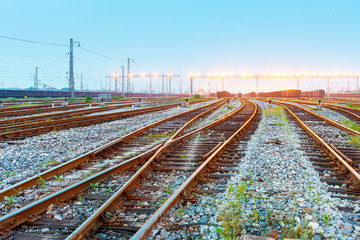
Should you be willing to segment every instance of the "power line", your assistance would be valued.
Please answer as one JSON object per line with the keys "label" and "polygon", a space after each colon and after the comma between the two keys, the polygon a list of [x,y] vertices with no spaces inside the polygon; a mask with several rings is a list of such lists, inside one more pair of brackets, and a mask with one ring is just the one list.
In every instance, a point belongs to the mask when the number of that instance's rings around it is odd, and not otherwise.
{"label": "power line", "polygon": [[84,50],[99,56],[103,56],[102,57],[118,61],[122,62],[126,62],[127,61],[123,60],[107,56],[93,51],[79,46],[79,48],[83,49]]}
{"label": "power line", "polygon": [[68,55],[69,54],[65,54],[64,56],[59,57],[56,59],[52,61],[42,65],[39,66],[42,67],[49,65],[58,61],[62,59]]}
{"label": "power line", "polygon": [[0,38],[8,39],[13,40],[25,42],[39,44],[46,45],[55,46],[68,47],[68,45],[60,44],[53,43],[41,42],[37,41],[29,40],[24,39],[16,38],[5,36],[0,35]]}
{"label": "power line", "polygon": [[0,53],[0,55],[7,56],[17,57],[32,58],[58,58],[56,57],[52,57],[40,56],[36,56],[22,55],[12,54],[4,53]]}

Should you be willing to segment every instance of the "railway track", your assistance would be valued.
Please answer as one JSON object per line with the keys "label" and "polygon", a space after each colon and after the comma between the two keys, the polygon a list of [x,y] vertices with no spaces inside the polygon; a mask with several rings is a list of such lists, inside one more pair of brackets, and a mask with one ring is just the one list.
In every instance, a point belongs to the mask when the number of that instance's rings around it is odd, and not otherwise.
{"label": "railway track", "polygon": [[[76,127],[87,126],[100,123],[116,120],[120,118],[124,118],[140,114],[144,114],[146,113],[160,111],[179,106],[182,104],[177,103],[175,104],[169,104],[160,106],[144,108],[119,112],[112,113],[108,113],[100,115],[84,116],[67,119],[61,119],[50,121],[44,121],[37,123],[22,124],[22,125],[10,127],[6,127],[2,128],[3,131],[0,136],[1,141],[22,139],[28,136],[32,136],[50,132],[55,130],[56,131]],[[190,103],[193,104],[198,103],[198,100]]]}
{"label": "railway track", "polygon": [[[95,209],[108,198],[111,196],[110,191],[105,190],[112,186],[116,189],[116,185],[125,181],[133,174],[137,176],[143,171],[141,165],[147,159],[156,151],[163,148],[159,145],[150,150],[107,170],[107,177],[102,174],[97,174],[84,181],[88,182],[80,184],[74,184],[77,185],[84,190],[89,189],[82,198],[85,199],[79,204],[79,198],[72,199],[65,203],[67,205],[72,209],[77,212],[84,213],[82,216],[86,218],[86,213],[93,213],[86,210],[87,208]],[[70,234],[73,227],[81,224],[81,218],[73,219],[74,220],[68,219],[60,222],[51,218],[47,219],[45,215],[39,221],[33,222],[35,224],[31,224],[32,219],[25,223],[24,227],[16,230],[16,234],[11,237],[19,238],[30,237],[35,239],[36,235],[30,228],[36,228],[38,229],[44,227],[43,223],[47,221],[46,226],[48,226],[49,221],[56,221],[52,223],[60,228],[55,231],[59,231],[63,234],[58,238],[63,238]],[[182,134],[186,134],[179,139],[187,139],[200,131],[220,123],[228,119],[223,117],[215,123],[213,123],[190,133],[183,132],[193,121],[189,122],[171,137],[169,141],[176,142],[175,138]],[[2,219],[6,221],[0,221],[2,228],[9,224],[14,224],[10,221]],[[40,238],[49,236],[53,232],[50,230],[46,235],[38,235]],[[237,110],[228,117],[234,115],[240,110]],[[25,230],[26,227],[29,227],[29,232]],[[51,208],[57,208],[59,205],[53,206]],[[55,209],[54,211],[47,209],[51,212],[58,211]],[[96,186],[96,182],[102,182]],[[91,183],[95,185],[89,185],[89,181]],[[225,127],[229,128],[229,124]],[[46,198],[42,201],[46,202]],[[48,204],[44,209],[48,208]],[[129,170],[124,171],[125,168]],[[207,149],[209,146],[205,146]],[[149,162],[145,164],[147,166]],[[64,207],[68,209],[69,207]]]}
{"label": "railway track", "polygon": [[54,120],[68,118],[72,118],[98,112],[106,111],[125,107],[130,107],[134,105],[133,103],[126,103],[124,104],[120,104],[109,106],[102,107],[98,108],[91,108],[76,110],[67,111],[63,111],[55,113],[50,113],[38,115],[35,115],[13,118],[12,119],[0,120],[0,127],[2,131],[6,130],[7,127],[19,127],[19,125],[32,123],[37,122]]}
{"label": "railway track", "polygon": [[[86,162],[87,164],[78,168],[80,169],[84,169],[96,167],[98,171],[103,169],[98,167],[98,163],[105,164],[98,161],[106,158],[110,151],[112,156],[117,156],[113,162],[116,163],[123,161],[124,158],[130,158],[129,153],[140,152],[148,150],[153,146],[171,137],[174,133],[173,131],[186,122],[198,115],[202,116],[203,115],[208,114],[224,104],[224,101],[218,101],[178,114],[169,117],[141,128],[122,137],[116,139],[103,146],[97,148],[76,158],[67,161],[57,166],[43,168],[41,173],[28,179],[18,183],[14,183],[9,187],[0,191],[0,200],[4,200],[4,196],[10,196],[14,195],[14,189],[20,189],[24,190],[35,185],[40,183],[39,179],[49,180],[55,176],[77,167]],[[91,166],[87,166],[91,162],[92,162]],[[96,161],[97,166],[93,166]],[[119,156],[118,152],[123,153]]]}
{"label": "railway track", "polygon": [[[202,196],[206,196],[210,194],[215,194],[226,190],[227,180],[235,174],[237,170],[237,164],[241,161],[241,157],[243,157],[247,142],[255,131],[260,120],[257,106],[249,104],[242,113],[244,117],[243,122],[237,126],[238,128],[230,135],[228,135],[226,140],[219,146],[203,156],[204,162],[181,184],[167,200],[136,232],[131,239],[141,239],[154,238],[159,234],[160,230],[166,228],[175,231],[182,229],[187,229],[195,227],[202,224],[192,224],[176,225],[173,220],[168,215],[169,210],[178,211],[181,205],[186,205],[187,202],[194,203]],[[209,188],[209,183],[216,185],[216,189]],[[203,224],[207,224],[205,221]]]}
{"label": "railway track", "polygon": [[[360,122],[360,109],[350,107],[339,105],[329,104],[323,103],[322,106],[328,108],[337,112],[355,121],[359,124]],[[310,102],[308,101],[304,102],[298,101],[289,101],[304,105],[318,105],[318,103],[314,102]]]}
{"label": "railway track", "polygon": [[[87,171],[92,170],[98,166],[99,162],[103,160],[110,162],[109,155],[112,155],[113,160],[109,166],[96,170],[103,171],[107,168],[104,173],[100,174],[91,173],[95,175],[95,178],[104,178],[109,177],[112,172],[117,171],[122,168],[129,168],[129,165],[134,164],[140,160],[142,163],[144,157],[153,153],[155,149],[159,148],[159,142],[146,141],[146,137],[150,135],[156,136],[156,133],[163,133],[164,131],[175,130],[185,123],[187,126],[193,122],[206,115],[223,105],[226,101],[218,101],[178,115],[170,117],[169,118],[153,124],[128,135],[92,152],[70,162],[63,164],[40,175],[43,179],[47,179],[52,175],[57,174],[73,167],[90,158],[92,162],[97,161],[97,165],[90,166],[84,165],[87,167]],[[54,197],[55,194],[42,200],[52,199],[53,203],[56,203],[61,197],[65,199],[71,198],[71,191],[74,191],[74,185],[78,192],[80,187],[85,185],[85,189],[89,186],[89,182],[93,181],[91,176],[89,179],[83,180],[83,183],[77,183],[61,191]],[[10,189],[25,188],[38,183],[39,178],[34,177],[34,178],[24,181],[1,192],[1,197],[12,194]],[[123,153],[130,149],[134,149],[134,147],[138,149],[138,152],[146,151],[138,156],[124,162],[127,157],[117,157],[118,152]],[[173,138],[184,132],[185,128],[181,128],[178,132],[173,135]],[[165,140],[171,136],[171,134],[166,134],[160,142]],[[23,218],[29,218],[28,214],[22,214]],[[74,172],[72,172],[70,178],[71,179],[75,178],[74,176]],[[45,194],[49,194],[49,192],[45,190]],[[21,210],[29,211],[26,208]],[[68,184],[73,184],[76,180]],[[158,145],[151,149],[154,145]],[[39,208],[35,207],[35,211]],[[25,201],[24,204],[29,203]],[[189,121],[192,117],[193,120]],[[62,189],[64,186],[60,186]]]}
{"label": "railway track", "polygon": [[[327,180],[323,180],[330,184],[342,187],[336,190],[332,189],[330,190],[340,193],[355,195],[360,195],[360,180],[359,169],[358,167],[360,163],[360,149],[349,144],[347,140],[349,132],[342,132],[341,134],[334,137],[331,130],[332,126],[326,121],[317,117],[306,111],[298,107],[288,104],[282,103],[282,104],[292,117],[296,119],[304,130],[313,138],[314,145],[310,144],[305,145],[306,150],[310,152],[320,147],[322,150],[322,154],[316,153],[313,155],[312,160],[314,164],[320,172],[325,172],[329,171],[330,176],[326,175]],[[327,155],[325,158],[323,154]]]}
{"label": "railway track", "polygon": [[[253,108],[253,114],[249,114],[249,102],[244,107],[220,119],[200,129],[173,140],[169,141],[152,156],[148,162],[142,167],[105,203],[89,218],[70,235],[66,239],[79,239],[90,237],[98,229],[96,237],[104,239],[108,238],[119,239],[128,239],[150,218],[157,209],[162,208],[164,203],[181,184],[194,174],[202,173],[202,179],[208,177],[216,179],[230,176],[228,173],[234,165],[232,159],[224,160],[221,164],[228,167],[220,170],[221,174],[210,174],[206,167],[213,168],[214,164],[207,158],[215,152],[219,152],[218,148],[224,148],[223,142],[230,143],[229,137],[233,135],[250,117],[256,115]],[[190,192],[188,192],[183,196],[195,200]],[[192,135],[201,131],[200,135]],[[202,131],[208,129],[205,133]]]}

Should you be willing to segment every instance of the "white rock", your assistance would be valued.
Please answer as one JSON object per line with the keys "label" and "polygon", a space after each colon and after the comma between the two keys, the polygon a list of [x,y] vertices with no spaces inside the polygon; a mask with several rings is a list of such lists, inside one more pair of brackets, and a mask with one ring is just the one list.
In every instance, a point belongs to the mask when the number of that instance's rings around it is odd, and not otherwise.
{"label": "white rock", "polygon": [[305,199],[303,198],[298,198],[297,201],[297,203],[301,203],[305,201]]}
{"label": "white rock", "polygon": [[62,219],[61,215],[57,214],[54,216],[55,221],[56,220],[57,220],[61,221]]}
{"label": "white rock", "polygon": [[311,222],[307,225],[313,230],[315,230],[319,228],[319,224],[315,222]]}

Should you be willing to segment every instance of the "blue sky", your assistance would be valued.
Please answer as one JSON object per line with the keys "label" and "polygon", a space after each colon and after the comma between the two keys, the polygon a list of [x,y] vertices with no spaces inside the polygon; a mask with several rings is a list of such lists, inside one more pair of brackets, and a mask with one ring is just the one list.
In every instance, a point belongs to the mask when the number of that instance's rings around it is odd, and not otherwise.
{"label": "blue sky", "polygon": [[[70,38],[80,42],[82,47],[112,57],[125,60],[129,57],[134,58],[135,62],[132,66],[132,72],[140,74],[150,72],[164,73],[170,70],[181,75],[184,90],[188,89],[189,73],[212,73],[230,72],[234,73],[291,72],[360,72],[359,45],[360,1],[323,0],[313,1],[255,1],[146,1],[42,0],[0,0],[1,13],[0,17],[1,27],[0,35],[51,43],[68,44]],[[41,82],[58,88],[67,87],[66,73],[68,69],[68,48],[33,44],[0,38],[0,87],[30,87],[33,83],[34,68],[39,66],[39,77]],[[115,71],[119,71],[124,62],[116,61],[97,56],[75,47],[75,74],[83,73],[85,85],[92,89],[99,89],[102,80],[104,87],[108,80],[104,77]],[[259,91],[265,91],[275,88],[296,88],[296,80],[260,80]],[[247,92],[255,88],[255,82],[247,80],[227,80],[224,85],[228,90]],[[322,80],[303,80],[300,85],[302,89],[326,88],[326,82]],[[135,89],[145,89],[148,79],[134,79]],[[333,80],[332,85],[343,87],[348,81]],[[197,80],[194,86],[203,86],[208,84],[209,80]],[[160,91],[160,80],[154,79],[154,91]],[[173,92],[178,91],[179,78],[173,82]],[[211,80],[211,86],[221,86],[220,81]],[[76,78],[76,89],[81,88]],[[353,79],[350,85],[354,85]]]}

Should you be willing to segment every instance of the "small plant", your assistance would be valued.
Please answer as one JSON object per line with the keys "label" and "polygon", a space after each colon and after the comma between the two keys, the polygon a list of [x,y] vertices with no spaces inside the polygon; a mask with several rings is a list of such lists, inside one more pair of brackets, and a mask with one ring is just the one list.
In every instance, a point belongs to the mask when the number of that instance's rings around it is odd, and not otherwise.
{"label": "small plant", "polygon": [[183,153],[178,156],[182,159],[189,158]]}
{"label": "small plant", "polygon": [[18,197],[20,196],[22,187],[21,186],[18,190],[14,189],[13,188],[13,192],[14,190]]}
{"label": "small plant", "polygon": [[64,177],[62,176],[54,176],[54,178],[58,181],[63,181],[64,179]]}
{"label": "small plant", "polygon": [[84,200],[85,199],[81,196],[78,196],[78,201],[83,202]]}
{"label": "small plant", "polygon": [[98,162],[96,163],[98,168],[101,169],[102,167]]}
{"label": "small plant", "polygon": [[99,182],[95,182],[97,183],[90,183],[90,187],[94,190],[97,189],[95,188],[99,186]]}
{"label": "small plant", "polygon": [[85,103],[90,103],[95,99],[91,96],[86,96],[86,98],[84,102]]}
{"label": "small plant", "polygon": [[107,193],[111,193],[112,191],[111,187],[107,188],[106,191]]}
{"label": "small plant", "polygon": [[327,225],[329,223],[330,219],[330,215],[326,214],[324,216],[324,223]]}
{"label": "small plant", "polygon": [[10,196],[10,197],[5,196],[4,198],[6,202],[7,205],[10,206],[17,202],[19,201],[17,200],[16,200],[14,196]]}
{"label": "small plant", "polygon": [[5,170],[5,176],[8,177],[9,175],[9,171]]}
{"label": "small plant", "polygon": [[38,174],[39,181],[41,185],[42,189],[45,189],[46,186],[45,185],[46,180],[45,180],[39,175]]}

